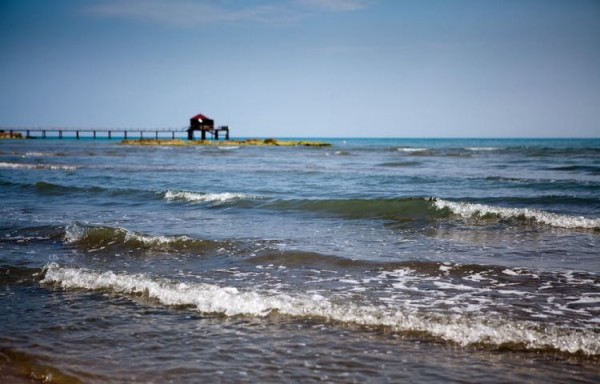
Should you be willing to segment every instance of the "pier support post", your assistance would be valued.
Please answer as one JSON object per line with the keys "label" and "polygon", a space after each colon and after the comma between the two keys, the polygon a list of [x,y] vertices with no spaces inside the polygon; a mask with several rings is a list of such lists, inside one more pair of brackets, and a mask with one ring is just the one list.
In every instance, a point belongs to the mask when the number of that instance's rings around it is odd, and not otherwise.
{"label": "pier support post", "polygon": [[204,141],[206,140],[206,132],[205,130],[201,130],[201,140]]}
{"label": "pier support post", "polygon": [[158,140],[158,131],[155,131],[155,139]]}
{"label": "pier support post", "polygon": [[111,132],[109,129],[108,134],[108,139],[111,139]]}
{"label": "pier support post", "polygon": [[175,133],[176,132],[172,131],[172,140],[176,139],[175,138]]}
{"label": "pier support post", "polygon": [[62,139],[63,137],[62,130],[59,130],[59,139]]}
{"label": "pier support post", "polygon": [[219,129],[215,130],[214,137],[215,140],[219,140],[219,130],[217,130]]}
{"label": "pier support post", "polygon": [[77,130],[76,133],[76,139],[79,140],[80,138],[79,134],[79,130]]}
{"label": "pier support post", "polygon": [[93,134],[93,139],[96,139],[96,132],[94,129]]}
{"label": "pier support post", "polygon": [[127,140],[128,136],[127,135],[127,131],[124,131],[124,139]]}
{"label": "pier support post", "polygon": [[46,132],[44,129],[42,132],[42,136],[45,140],[46,136]]}

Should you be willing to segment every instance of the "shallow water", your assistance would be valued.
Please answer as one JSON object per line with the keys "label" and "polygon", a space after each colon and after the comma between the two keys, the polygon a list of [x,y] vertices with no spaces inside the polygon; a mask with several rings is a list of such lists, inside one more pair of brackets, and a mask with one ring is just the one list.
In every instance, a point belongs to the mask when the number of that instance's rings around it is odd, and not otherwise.
{"label": "shallow water", "polygon": [[96,382],[317,382],[418,382],[597,382],[600,377],[600,140],[331,139],[331,148],[222,147],[127,147],[110,140],[33,140],[0,142],[0,272],[2,312],[0,316],[0,374],[15,381]]}

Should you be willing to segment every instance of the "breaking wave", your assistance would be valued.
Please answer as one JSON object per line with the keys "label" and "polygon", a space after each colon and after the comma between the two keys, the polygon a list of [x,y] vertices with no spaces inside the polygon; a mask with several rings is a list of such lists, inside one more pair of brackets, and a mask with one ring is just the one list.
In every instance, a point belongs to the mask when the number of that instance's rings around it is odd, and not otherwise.
{"label": "breaking wave", "polygon": [[515,208],[497,207],[481,204],[476,204],[461,202],[455,202],[439,199],[435,199],[432,204],[440,210],[444,209],[448,209],[453,213],[464,218],[483,217],[489,217],[491,216],[504,219],[521,219],[530,220],[542,224],[560,228],[581,229],[596,229],[600,228],[600,219],[593,219],[580,216],[573,216],[558,214],[530,208]]}
{"label": "breaking wave", "polygon": [[229,316],[245,316],[264,317],[277,315],[300,319],[311,319],[351,325],[388,328],[399,333],[418,333],[440,340],[452,342],[462,346],[479,345],[495,348],[507,348],[517,350],[535,350],[554,351],[591,356],[600,355],[600,334],[592,329],[553,325],[544,325],[531,321],[516,321],[509,318],[462,313],[445,314],[418,311],[399,305],[383,305],[379,303],[359,302],[329,298],[317,293],[282,292],[275,290],[247,289],[204,283],[187,283],[153,278],[147,275],[95,271],[77,268],[63,267],[55,263],[50,263],[45,268],[41,285],[56,285],[66,289],[107,291],[113,294],[145,298],[166,306],[186,307],[204,313],[213,313]]}
{"label": "breaking wave", "polygon": [[194,203],[207,203],[220,204],[242,200],[250,200],[257,199],[258,197],[251,195],[239,193],[203,193],[180,191],[175,191],[169,190],[164,193],[164,198],[168,201],[182,201]]}
{"label": "breaking wave", "polygon": [[[316,200],[283,200],[269,201],[263,205],[267,208],[281,210],[294,210],[336,215],[351,219],[375,219],[390,220],[399,224],[406,223],[428,223],[440,220],[447,220],[456,217],[467,219],[499,219],[521,223],[532,223],[545,225],[558,228],[579,229],[600,229],[600,219],[554,213],[532,208],[512,208],[464,202],[456,202],[434,198],[400,198],[396,199],[376,199],[372,200],[364,199]],[[525,201],[518,200],[519,205],[529,202],[538,203],[539,201],[533,199]],[[564,202],[565,198],[555,199]],[[584,204],[591,201],[583,199]]]}
{"label": "breaking wave", "polygon": [[17,169],[40,170],[58,170],[73,171],[77,169],[77,166],[54,164],[34,164],[20,163],[0,162],[0,169]]}
{"label": "breaking wave", "polygon": [[109,251],[112,252],[157,251],[166,252],[201,252],[213,251],[225,245],[215,241],[192,239],[186,236],[170,236],[152,235],[134,232],[127,229],[118,227],[92,226],[75,223],[67,227],[65,232],[64,239],[65,243],[74,245],[83,249],[87,252]]}

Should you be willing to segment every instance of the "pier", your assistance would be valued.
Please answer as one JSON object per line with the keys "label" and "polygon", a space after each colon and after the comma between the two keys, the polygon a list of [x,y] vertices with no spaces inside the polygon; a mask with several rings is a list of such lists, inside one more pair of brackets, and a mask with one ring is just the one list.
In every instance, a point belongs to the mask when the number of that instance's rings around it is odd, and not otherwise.
{"label": "pier", "polygon": [[43,139],[58,138],[56,139],[70,138],[81,139],[86,138],[97,139],[101,138],[108,139],[153,139],[164,139],[168,138],[173,139],[186,137],[187,128],[182,128],[172,129],[168,128],[160,129],[118,128],[112,129],[89,129],[67,128],[52,128],[47,127],[43,128],[8,128],[0,129],[4,136],[10,138],[25,138],[30,139],[39,138]]}
{"label": "pier", "polygon": [[62,139],[67,137],[76,139],[89,138],[95,139],[100,138],[130,140],[137,139],[141,140],[148,139],[169,139],[173,140],[187,137],[188,140],[194,140],[194,132],[200,131],[201,135],[201,140],[205,142],[208,132],[213,140],[219,140],[220,133],[224,133],[224,139],[229,141],[230,135],[230,130],[229,126],[219,126],[215,127],[214,120],[209,118],[202,114],[198,114],[190,119],[190,123],[189,127],[181,128],[157,128],[153,129],[131,128],[68,128],[44,127],[22,128],[17,127],[5,128],[0,128],[0,138],[24,138],[29,139],[40,138],[44,139],[51,138],[55,138]]}

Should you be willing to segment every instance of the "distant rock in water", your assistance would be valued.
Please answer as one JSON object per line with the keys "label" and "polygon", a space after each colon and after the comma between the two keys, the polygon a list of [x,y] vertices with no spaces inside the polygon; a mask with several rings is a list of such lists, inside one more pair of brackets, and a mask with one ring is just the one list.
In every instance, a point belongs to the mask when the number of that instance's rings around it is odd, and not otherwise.
{"label": "distant rock in water", "polygon": [[149,146],[193,146],[197,145],[206,146],[296,146],[319,147],[328,147],[333,146],[329,143],[310,141],[303,141],[281,140],[270,138],[266,139],[229,140],[223,141],[212,140],[188,141],[179,139],[169,140],[152,139],[134,140],[125,140],[120,143],[126,145]]}
{"label": "distant rock in water", "polygon": [[0,131],[0,139],[22,139],[24,138],[22,134],[21,133],[13,132],[12,133],[10,132]]}

